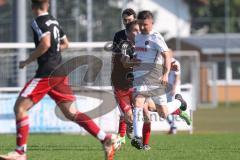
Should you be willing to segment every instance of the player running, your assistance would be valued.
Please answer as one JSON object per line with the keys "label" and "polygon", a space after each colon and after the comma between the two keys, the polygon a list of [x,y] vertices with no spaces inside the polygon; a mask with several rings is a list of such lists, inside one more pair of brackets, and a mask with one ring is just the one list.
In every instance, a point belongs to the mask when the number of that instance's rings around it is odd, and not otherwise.
{"label": "player running", "polygon": [[35,77],[27,83],[20,93],[14,107],[14,110],[16,118],[17,137],[16,142],[17,145],[15,151],[9,153],[5,155],[0,155],[0,159],[5,160],[27,160],[27,142],[29,134],[29,119],[27,111],[29,110],[47,94],[54,100],[64,114],[66,118],[77,123],[100,141],[103,145],[106,160],[112,160],[114,156],[114,150],[119,146],[120,142],[116,135],[107,134],[97,126],[93,120],[85,114],[73,109],[75,98],[69,85],[68,84],[67,74],[62,71],[51,76],[51,74],[62,61],[61,52],[63,49],[68,48],[68,40],[57,20],[55,18],[48,14],[49,4],[49,0],[32,0],[32,12],[36,17],[33,21],[31,26],[33,31],[36,48],[30,56],[25,61],[21,61],[19,67],[23,68],[32,62],[36,60],[38,61],[38,68]]}
{"label": "player running", "polygon": [[[134,135],[134,139],[132,139],[131,144],[135,147],[139,149],[143,149],[142,141],[143,115],[145,113],[148,118],[149,116],[148,110],[157,111],[159,116],[166,119],[169,114],[174,113],[178,115],[184,113],[179,109],[186,110],[187,105],[185,101],[182,99],[181,94],[177,96],[175,101],[171,102],[171,104],[167,105],[166,89],[168,89],[167,85],[168,83],[168,75],[170,71],[171,61],[171,53],[168,48],[162,36],[157,32],[152,29],[153,25],[153,14],[149,11],[141,11],[138,15],[138,20],[141,34],[137,35],[135,38],[135,53],[137,58],[141,61],[138,65],[133,67],[134,73],[134,86],[136,90],[135,94],[134,103],[133,121]],[[143,113],[144,107],[148,103],[153,103],[152,108],[150,107],[146,108],[144,113]],[[190,124],[190,119],[185,119],[188,124]],[[159,88],[159,84],[161,81],[161,88]],[[150,132],[150,126],[147,131]],[[149,120],[146,121],[150,124]]]}
{"label": "player running", "polygon": [[[124,29],[117,32],[114,37],[113,44],[113,48],[112,63],[111,82],[113,87],[114,93],[117,103],[118,103],[121,114],[119,124],[119,130],[118,132],[121,138],[122,143],[125,143],[125,139],[126,129],[127,131],[127,135],[131,138],[130,132],[131,133],[132,131],[132,121],[133,117],[132,112],[132,93],[133,93],[131,73],[133,71],[131,67],[124,67],[121,61],[122,55],[127,53],[127,54],[131,52],[131,50],[127,46],[131,45],[129,44],[134,44],[134,36],[132,39],[131,33],[132,31],[126,29]],[[136,18],[136,14],[134,10],[130,8],[126,8],[122,13],[122,20],[125,27],[127,26],[127,24],[135,20]],[[137,28],[138,31],[133,31],[134,32],[138,32],[140,28]],[[128,125],[126,123],[127,121]]]}
{"label": "player running", "polygon": [[[179,99],[184,102],[180,94],[180,77],[176,77],[179,76],[180,76],[180,65],[178,61],[174,58],[172,58],[171,67],[171,69],[169,75],[169,81],[168,83],[172,86],[170,91],[167,92],[167,107],[171,105],[178,105],[178,99]],[[176,130],[176,126],[172,117],[174,117],[174,115],[178,115],[187,122],[188,125],[190,125],[191,121],[190,117],[188,116],[187,112],[181,111],[180,115],[178,111],[172,113],[167,116],[167,120],[170,125],[170,129],[168,133],[171,134],[175,134],[171,132],[177,131]],[[149,114],[149,111],[149,110],[155,112],[156,110],[156,106],[154,102],[150,97],[146,102],[144,106],[144,115]],[[146,151],[151,149],[150,144],[149,146],[150,135],[150,131],[148,132],[143,132],[142,145],[142,149]],[[146,118],[145,116],[145,120],[150,122],[149,119],[149,115]],[[185,107],[184,109],[182,105],[182,110],[185,110]]]}

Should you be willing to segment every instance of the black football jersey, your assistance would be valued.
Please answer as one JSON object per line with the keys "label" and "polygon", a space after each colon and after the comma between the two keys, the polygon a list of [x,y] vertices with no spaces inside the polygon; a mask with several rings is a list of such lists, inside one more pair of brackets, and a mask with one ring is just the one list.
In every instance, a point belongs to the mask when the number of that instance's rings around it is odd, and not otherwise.
{"label": "black football jersey", "polygon": [[64,38],[65,34],[62,29],[57,20],[52,16],[46,13],[46,14],[39,16],[34,20],[33,21],[31,26],[33,31],[34,37],[35,46],[37,47],[38,46],[41,39],[43,37],[47,34],[50,34],[51,38],[51,46],[47,51],[46,53],[45,53],[37,59],[38,65],[38,69],[37,69],[35,77],[46,77],[50,75],[56,68],[60,63],[61,65],[62,58],[60,52],[60,40]]}
{"label": "black football jersey", "polygon": [[[117,32],[114,37],[113,44],[112,53],[113,51],[112,60],[112,67],[111,80],[113,87],[117,88],[118,89],[127,89],[132,87],[132,82],[133,78],[132,74],[133,70],[132,68],[125,68],[122,63],[121,60],[122,56],[123,44],[126,44],[127,40],[127,36],[126,35],[125,30],[120,30],[122,31]],[[126,54],[128,54],[128,50],[129,52],[128,48]]]}

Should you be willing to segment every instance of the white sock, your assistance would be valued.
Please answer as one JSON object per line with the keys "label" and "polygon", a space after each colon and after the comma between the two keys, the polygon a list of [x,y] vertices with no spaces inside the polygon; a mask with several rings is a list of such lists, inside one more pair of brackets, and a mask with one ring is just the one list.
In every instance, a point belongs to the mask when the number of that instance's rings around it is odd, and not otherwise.
{"label": "white sock", "polygon": [[175,99],[171,102],[168,102],[167,105],[168,110],[168,114],[172,114],[174,112],[181,106],[181,102],[179,100]]}
{"label": "white sock", "polygon": [[174,116],[170,114],[167,116],[167,120],[171,128],[176,127],[175,124],[174,120]]}
{"label": "white sock", "polygon": [[106,135],[106,133],[104,131],[100,130],[97,135],[97,138],[101,141],[103,141],[105,139]]}
{"label": "white sock", "polygon": [[27,144],[26,144],[22,146],[18,146],[17,145],[16,150],[23,151],[25,154],[27,151]]}
{"label": "white sock", "polygon": [[134,108],[133,117],[133,122],[134,136],[138,137],[142,137],[142,132],[144,120],[143,119],[143,108]]}
{"label": "white sock", "polygon": [[172,124],[173,120],[173,115],[169,114],[167,117],[167,120],[170,125]]}

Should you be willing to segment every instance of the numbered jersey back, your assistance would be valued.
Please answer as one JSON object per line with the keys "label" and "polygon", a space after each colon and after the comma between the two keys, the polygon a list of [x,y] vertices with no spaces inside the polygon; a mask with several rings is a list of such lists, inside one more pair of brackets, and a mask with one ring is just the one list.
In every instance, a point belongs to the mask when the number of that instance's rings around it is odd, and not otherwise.
{"label": "numbered jersey back", "polygon": [[39,66],[35,77],[45,77],[49,75],[55,68],[55,67],[61,63],[62,57],[61,59],[60,48],[60,40],[64,38],[66,36],[65,35],[59,23],[55,18],[48,14],[44,14],[36,18],[32,23],[32,27],[34,36],[34,40],[36,47],[38,46],[41,40],[44,36],[50,35],[51,39],[51,46],[48,50],[48,51],[38,58],[38,64]]}

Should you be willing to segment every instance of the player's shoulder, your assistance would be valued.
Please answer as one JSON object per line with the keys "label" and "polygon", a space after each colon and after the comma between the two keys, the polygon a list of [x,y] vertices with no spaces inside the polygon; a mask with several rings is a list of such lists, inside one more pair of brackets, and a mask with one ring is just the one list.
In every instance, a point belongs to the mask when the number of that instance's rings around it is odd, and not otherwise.
{"label": "player's shoulder", "polygon": [[124,38],[126,37],[126,33],[124,29],[122,30],[121,30],[115,33],[115,37]]}
{"label": "player's shoulder", "polygon": [[164,39],[160,32],[159,32],[155,30],[154,29],[151,33],[151,37],[156,40],[164,40]]}
{"label": "player's shoulder", "polygon": [[125,29],[118,31],[115,33],[116,35],[125,34]]}
{"label": "player's shoulder", "polygon": [[36,23],[40,26],[46,26],[44,25],[49,26],[53,23],[57,25],[59,25],[59,23],[56,18],[55,18],[51,15],[49,14],[45,14],[47,15],[37,17],[35,20]]}

